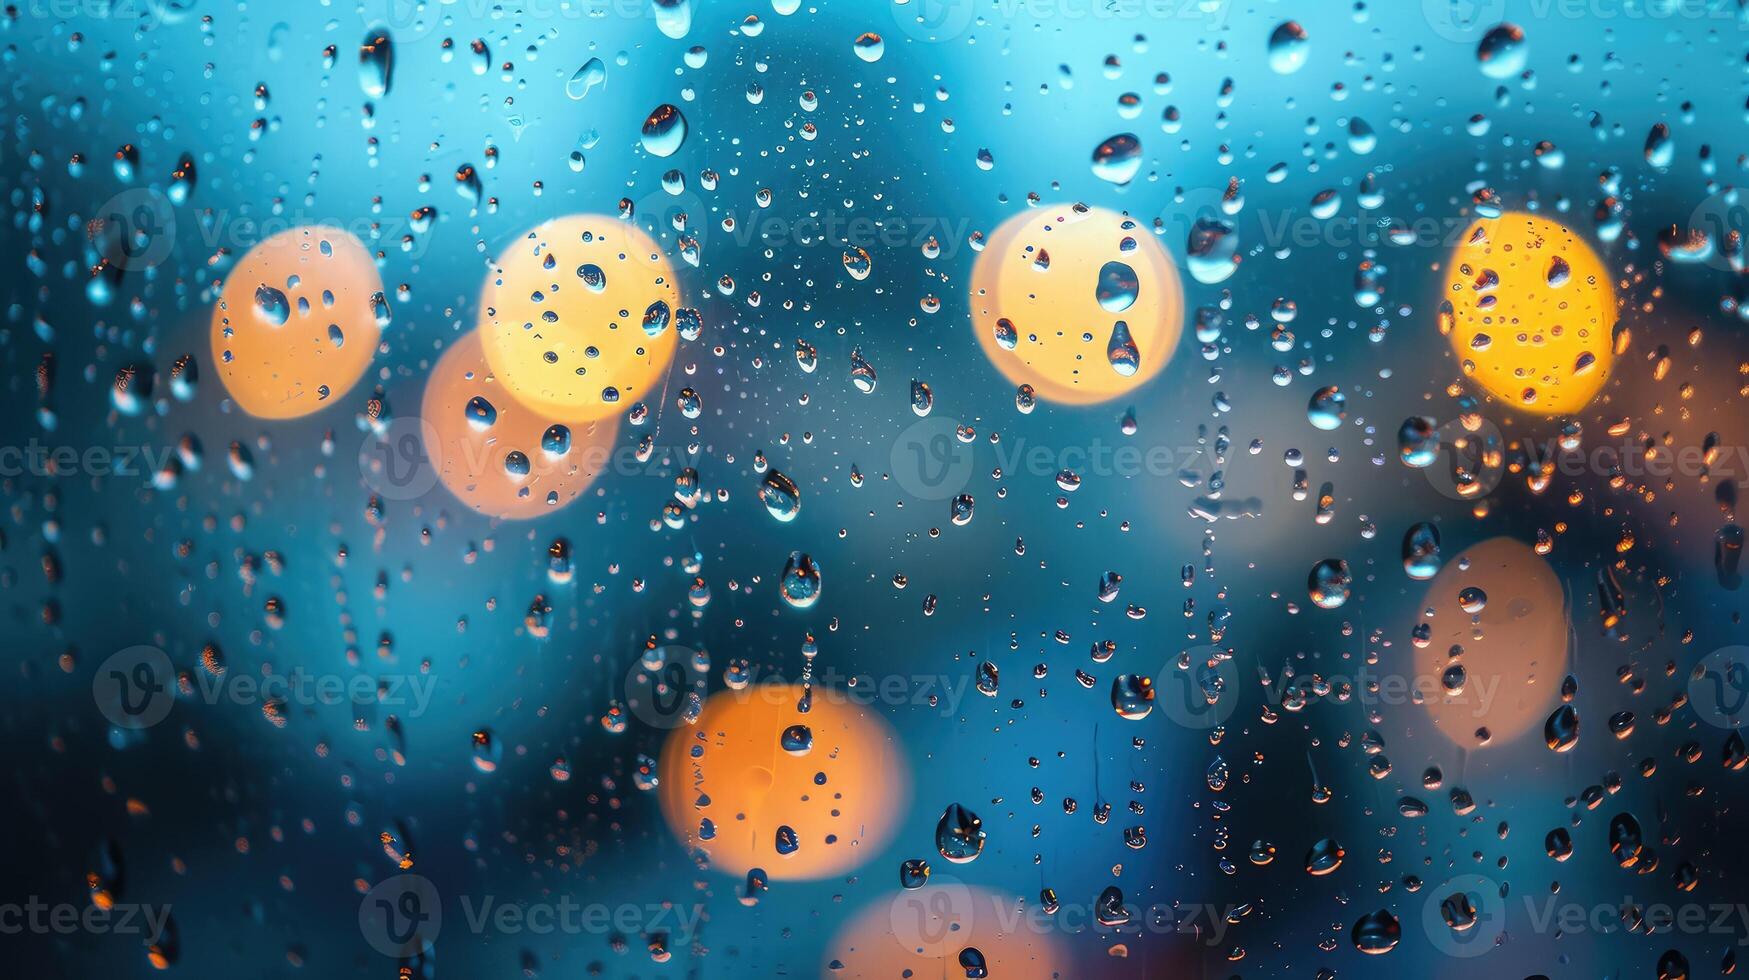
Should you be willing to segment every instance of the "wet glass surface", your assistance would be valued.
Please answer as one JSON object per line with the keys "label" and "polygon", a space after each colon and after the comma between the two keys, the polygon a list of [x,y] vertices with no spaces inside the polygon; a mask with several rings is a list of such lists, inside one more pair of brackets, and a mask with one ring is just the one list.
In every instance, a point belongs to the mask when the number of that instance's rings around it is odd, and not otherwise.
{"label": "wet glass surface", "polygon": [[10,869],[0,882],[0,953],[28,977],[1518,977],[1728,976],[1749,936],[1749,860],[1730,843],[1749,798],[1749,643],[1742,626],[1740,493],[1749,482],[1749,289],[1742,238],[1749,16],[1736,0],[1518,0],[1300,3],[1215,0],[24,0],[0,10],[6,116],[0,553]]}

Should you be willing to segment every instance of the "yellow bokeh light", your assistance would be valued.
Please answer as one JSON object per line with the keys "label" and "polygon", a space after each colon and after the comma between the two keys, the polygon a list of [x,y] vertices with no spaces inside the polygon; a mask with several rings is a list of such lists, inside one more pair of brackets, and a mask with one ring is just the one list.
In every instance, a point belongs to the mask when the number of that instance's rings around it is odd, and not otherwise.
{"label": "yellow bokeh light", "polygon": [[[707,700],[696,723],[677,729],[665,742],[659,763],[661,807],[669,826],[682,841],[707,853],[714,868],[733,875],[762,867],[771,880],[812,879],[840,875],[875,856],[891,837],[910,790],[907,769],[892,729],[867,707],[845,700],[844,692],[815,688],[809,712],[798,711],[801,685],[758,685],[739,691],[721,691]],[[813,742],[806,754],[792,754],[783,747],[784,731],[794,725],[807,725]],[[798,847],[787,855],[778,852],[777,834],[785,826],[794,832]]]}
{"label": "yellow bokeh light", "polygon": [[321,410],[351,389],[370,365],[381,336],[375,307],[382,291],[382,280],[367,249],[353,235],[335,227],[308,225],[282,231],[260,242],[243,256],[225,282],[211,319],[211,345],[217,372],[234,404],[255,417],[279,419],[301,417]]}
{"label": "yellow bokeh light", "polygon": [[[1078,917],[1073,925],[1056,923],[1035,905],[937,875],[920,889],[898,892],[869,904],[839,931],[828,946],[820,975],[849,980],[887,980],[973,976],[960,963],[961,952],[969,948],[982,954],[989,977],[1010,980],[1046,980],[1073,975],[1071,959],[1054,933],[1090,925]],[[1102,975],[1127,975],[1120,961],[1112,961],[1100,971]]]}
{"label": "yellow bokeh light", "polygon": [[1181,335],[1184,304],[1182,284],[1173,261],[1143,223],[1106,209],[1076,204],[1042,208],[1013,216],[998,228],[974,263],[970,291],[973,328],[986,357],[1014,384],[1031,384],[1039,397],[1063,404],[1092,404],[1118,397],[1145,384],[1171,361]]}
{"label": "yellow bokeh light", "polygon": [[[1569,626],[1561,582],[1545,560],[1529,546],[1512,538],[1498,537],[1476,544],[1447,563],[1431,581],[1415,619],[1431,628],[1430,642],[1414,652],[1417,686],[1429,692],[1424,706],[1435,727],[1455,745],[1468,749],[1504,746],[1541,724],[1554,708],[1566,661]],[[1454,663],[1463,666],[1461,690],[1452,691],[1442,679]],[[1479,612],[1466,612],[1463,603],[1477,600],[1477,589],[1484,603]],[[1476,733],[1486,728],[1489,738],[1484,742]],[[1454,647],[1462,650],[1454,662],[1451,653]]]}
{"label": "yellow bokeh light", "polygon": [[429,372],[420,415],[428,426],[426,451],[438,468],[440,480],[454,495],[476,511],[499,518],[528,519],[555,512],[574,500],[611,461],[618,425],[617,416],[579,422],[556,418],[520,404],[487,368],[478,332],[470,332],[452,345]]}
{"label": "yellow bokeh light", "polygon": [[1554,221],[1522,212],[1509,212],[1498,218],[1474,221],[1452,253],[1438,315],[1439,329],[1447,336],[1466,376],[1509,405],[1541,415],[1577,412],[1589,403],[1607,380],[1613,361],[1612,337],[1618,314],[1608,269],[1593,249],[1566,227]]}
{"label": "yellow bokeh light", "polygon": [[679,295],[672,265],[645,232],[626,221],[597,215],[574,215],[548,221],[516,238],[501,254],[482,292],[479,327],[487,361],[505,385],[526,405],[572,419],[599,419],[656,394],[652,389],[667,370],[677,345]]}

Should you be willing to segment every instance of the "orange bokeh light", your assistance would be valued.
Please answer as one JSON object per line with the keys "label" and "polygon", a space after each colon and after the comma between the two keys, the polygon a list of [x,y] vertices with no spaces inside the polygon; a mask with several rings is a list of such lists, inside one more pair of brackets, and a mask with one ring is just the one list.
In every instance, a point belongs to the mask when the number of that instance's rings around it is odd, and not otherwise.
{"label": "orange bokeh light", "polygon": [[[1491,735],[1486,747],[1502,747],[1541,724],[1554,707],[1567,654],[1568,624],[1561,582],[1545,560],[1530,547],[1512,538],[1498,537],[1477,544],[1447,563],[1430,582],[1424,599],[1417,608],[1416,621],[1431,626],[1430,643],[1414,652],[1417,681],[1424,688],[1444,690],[1439,680],[1452,662],[1448,652],[1455,646],[1463,648],[1456,662],[1462,665],[1465,679],[1460,692],[1428,695],[1424,706],[1435,727],[1456,745],[1470,750],[1485,747],[1476,730],[1486,728]],[[1465,612],[1460,597],[1473,588],[1487,597],[1479,613]]]}
{"label": "orange bokeh light", "polygon": [[529,519],[553,513],[576,499],[611,462],[619,423],[615,415],[594,421],[569,421],[537,411],[518,402],[488,369],[477,331],[458,338],[429,372],[420,415],[426,424],[427,452],[439,468],[440,479],[449,490],[470,507],[489,516],[511,519]]}
{"label": "orange bokeh light", "polygon": [[[841,874],[874,856],[891,838],[909,793],[909,777],[895,733],[873,710],[847,700],[842,692],[815,688],[810,712],[798,711],[801,685],[756,685],[741,691],[722,691],[708,699],[697,721],[670,734],[659,763],[662,812],[680,840],[705,852],[715,868],[734,875],[762,867],[771,880],[818,878]],[[789,753],[780,745],[784,730],[800,723],[812,732],[812,748],[802,756]],[[775,845],[780,826],[793,829],[800,847],[785,856]],[[705,820],[715,829],[708,840],[700,829]]]}
{"label": "orange bokeh light", "polygon": [[[1077,205],[1058,205],[1026,212],[1008,219],[996,230],[975,262],[969,291],[974,333],[987,358],[1014,384],[1031,384],[1041,399],[1068,404],[1092,404],[1116,398],[1145,384],[1172,360],[1182,331],[1184,296],[1176,266],[1152,233],[1140,222],[1107,209]],[[1110,356],[1115,328],[1121,320],[1136,354],[1133,359]],[[1107,269],[1127,269],[1127,275],[1105,276]]]}
{"label": "orange bokeh light", "polygon": [[990,977],[1011,980],[1045,980],[1072,975],[1069,957],[1053,932],[1060,927],[1036,907],[938,875],[920,889],[898,892],[868,905],[838,932],[828,947],[820,975],[849,980],[885,980],[968,976],[960,961],[961,952],[969,947],[982,954]]}
{"label": "orange bokeh light", "polygon": [[667,371],[677,347],[679,296],[673,267],[646,232],[618,218],[584,214],[551,219],[520,236],[502,251],[481,294],[479,329],[486,358],[500,379],[522,403],[557,416],[581,420],[602,418],[659,394],[654,388]]}
{"label": "orange bokeh light", "polygon": [[280,232],[260,242],[242,257],[225,282],[211,319],[211,345],[216,369],[232,401],[254,417],[278,419],[301,417],[321,410],[351,389],[371,363],[379,343],[380,329],[372,300],[382,292],[382,281],[368,250],[346,230],[310,224]]}
{"label": "orange bokeh light", "polygon": [[1496,219],[1480,219],[1471,225],[1451,256],[1438,320],[1465,374],[1506,404],[1541,416],[1577,412],[1590,402],[1608,379],[1614,357],[1612,342],[1618,312],[1608,270],[1595,251],[1563,224],[1523,212],[1509,212]]}

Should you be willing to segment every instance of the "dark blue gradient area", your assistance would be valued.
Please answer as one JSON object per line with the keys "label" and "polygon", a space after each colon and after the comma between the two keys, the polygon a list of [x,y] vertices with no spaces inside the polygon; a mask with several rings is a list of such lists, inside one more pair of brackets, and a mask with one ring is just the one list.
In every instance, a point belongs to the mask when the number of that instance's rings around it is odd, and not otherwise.
{"label": "dark blue gradient area", "polygon": [[[1749,646],[1741,622],[1737,497],[1749,478],[1749,346],[1742,253],[1749,20],[1738,0],[282,0],[17,0],[0,9],[4,229],[0,407],[0,741],[6,750],[0,972],[19,977],[908,978],[1047,977],[1715,977],[1749,941],[1749,857],[1737,850],[1748,800]],[[574,501],[529,521],[481,513],[438,478],[416,437],[439,359],[483,320],[494,260],[542,221],[587,212],[650,234],[697,315],[649,393],[618,404],[610,459]],[[1000,257],[999,225],[1079,203],[1126,215],[1183,279],[1183,332],[1159,373],[1099,404],[1029,404],[979,344],[975,268]],[[1456,257],[1472,223],[1506,211],[1559,223],[1600,259],[1612,298],[1607,379],[1587,404],[1546,416],[1480,384],[1440,328],[1449,275],[1487,291],[1490,271]],[[308,224],[341,228],[368,249],[382,283],[381,338],[362,376],[298,418],[256,418],[239,405],[210,340],[215,304],[253,246]],[[740,834],[768,767],[693,792],[685,757],[728,736],[695,711],[806,678],[823,706],[809,753],[768,752],[842,805],[839,834],[766,861],[762,890],[707,838]],[[873,720],[881,765],[822,736],[827,710]],[[1565,306],[1542,318],[1499,315],[1491,344],[1515,351],[1561,326]],[[1066,318],[1026,330],[1086,338],[1103,378],[1110,326]],[[785,567],[799,552],[819,570],[817,602],[797,599]],[[982,849],[937,828],[956,805],[979,819]],[[1515,543],[1511,562],[1465,565],[1464,553],[1496,538]],[[685,115],[684,140],[645,133],[661,105]],[[768,468],[794,481],[801,507],[785,520]],[[1439,542],[1412,577],[1404,539]],[[387,485],[371,462],[426,469]],[[928,862],[928,882],[901,887],[907,861]]]}

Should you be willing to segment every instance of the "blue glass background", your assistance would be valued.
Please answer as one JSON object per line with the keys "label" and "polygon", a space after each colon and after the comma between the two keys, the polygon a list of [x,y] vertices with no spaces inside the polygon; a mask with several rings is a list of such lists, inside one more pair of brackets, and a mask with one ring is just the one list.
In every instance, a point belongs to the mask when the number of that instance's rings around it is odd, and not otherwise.
{"label": "blue glass background", "polygon": [[[376,834],[402,821],[422,872],[448,893],[706,904],[709,921],[662,965],[603,936],[444,936],[433,957],[439,976],[514,976],[529,951],[550,975],[814,976],[852,914],[891,897],[900,860],[930,854],[935,819],[955,800],[982,814],[990,843],[958,879],[1026,897],[1046,886],[1083,905],[1114,880],[1131,903],[1255,904],[1219,944],[1181,935],[1072,937],[1079,975],[1454,975],[1649,976],[1663,949],[1680,946],[1703,974],[1745,935],[1555,937],[1509,917],[1506,944],[1475,961],[1441,955],[1400,879],[1475,873],[1589,902],[1738,901],[1741,859],[1728,844],[1743,788],[1715,759],[1724,734],[1683,714],[1652,724],[1697,658],[1737,637],[1736,598],[1712,577],[1713,488],[1683,484],[1648,503],[1587,474],[1581,505],[1507,481],[1481,520],[1394,460],[1394,428],[1411,413],[1448,415],[1454,366],[1432,323],[1441,251],[1390,245],[1353,197],[1363,175],[1376,173],[1392,217],[1464,221],[1471,181],[1590,230],[1603,169],[1620,168],[1627,231],[1600,250],[1639,301],[1634,344],[1593,415],[1743,446],[1740,326],[1720,302],[1736,285],[1714,267],[1659,265],[1654,239],[1709,196],[1699,145],[1728,172],[1741,149],[1744,21],[1605,5],[1571,18],[1543,4],[1479,4],[1526,27],[1534,82],[1490,80],[1475,68],[1476,28],[1440,31],[1437,4],[1176,4],[1164,19],[1054,4],[1042,16],[982,3],[966,32],[936,43],[885,3],[821,2],[780,17],[762,3],[696,2],[689,37],[664,38],[650,17],[552,5],[365,3],[153,6],[144,31],[126,9],[22,7],[5,20],[6,182],[6,443],[163,447],[192,432],[208,461],[167,492],[124,477],[7,477],[4,565],[9,675],[0,709],[14,798],[12,892],[82,902],[89,853],[107,838],[125,854],[129,899],[174,903],[184,976],[392,975],[358,934],[358,887],[392,873]],[[708,328],[675,359],[706,403],[694,437],[669,414],[652,467],[604,476],[582,501],[540,522],[494,525],[438,490],[371,520],[354,461],[371,387],[410,415],[437,353],[472,324],[489,259],[538,220],[632,201],[667,244],[661,171],[718,170],[722,186],[678,199],[705,225],[702,262],[681,281]],[[794,678],[810,631],[825,670],[965,683],[985,657],[1004,671],[999,697],[882,707],[910,762],[909,799],[894,841],[845,878],[775,884],[765,902],[744,908],[737,878],[697,868],[630,773],[665,733],[637,721],[617,735],[598,724],[650,634]],[[1121,209],[1154,228],[1182,267],[1189,217],[1235,174],[1245,179],[1241,269],[1220,288],[1185,281],[1192,307],[1229,300],[1224,353],[1208,362],[1188,336],[1168,369],[1130,400],[1015,414],[1012,388],[979,353],[967,322],[968,228],[988,232],[1036,196]],[[1569,522],[1551,561],[1569,591],[1582,710],[1596,733],[1562,757],[1527,739],[1492,761],[1401,738],[1353,704],[1318,703],[1264,725],[1257,669],[1347,672],[1375,627],[1402,649],[1421,591],[1397,566],[1402,528],[1438,520],[1447,551]],[[384,283],[408,284],[371,375],[336,405],[308,419],[266,423],[229,408],[210,369],[195,400],[121,417],[106,392],[119,366],[206,353],[210,253],[195,208],[238,237],[238,224],[379,221]],[[138,737],[111,731],[91,703],[91,668],[115,649],[152,643],[186,666],[210,640],[231,667],[402,674],[429,660],[436,699],[405,727],[405,766],[390,762],[381,720],[358,732],[347,706],[298,711],[279,729],[253,708],[180,701],[170,722]],[[1228,494],[1264,500],[1262,517],[1209,524],[1187,513],[1198,492],[1167,473],[1090,479],[1062,505],[1050,471],[994,475],[987,433],[1053,449],[1123,442],[1116,421],[1132,406],[1144,444],[1184,449],[1229,427]],[[149,175],[195,153],[200,184],[175,229],[179,261],[128,276],[111,305],[87,301],[83,218],[117,190],[108,155],[136,142]],[[1137,726],[1111,714],[1104,681],[1118,670],[1157,673],[1224,600],[1242,688],[1224,744],[1155,717]],[[976,520],[961,528],[902,484],[909,378],[932,383],[936,415],[974,426]],[[875,218],[897,229],[954,228],[935,261],[911,245],[878,249],[868,281],[844,275],[839,240],[738,241],[716,219],[755,220],[760,187],[783,213]],[[30,976],[153,974],[128,938],[8,936]],[[1636,877],[1607,859],[1608,816],[1629,809],[1655,837],[1660,807],[1678,833],[1657,873]],[[1323,188],[1340,189],[1357,243],[1270,248],[1263,221],[1302,220]],[[397,39],[394,85],[363,127],[354,52],[367,27],[383,22]],[[1564,801],[1614,770],[1625,785],[1575,829],[1576,858],[1554,866],[1541,837],[1576,812]],[[1332,613],[1304,601],[1305,569],[1339,554],[1361,575],[1354,601]],[[680,104],[692,130],[680,155],[657,161],[638,147],[637,126],[656,103]],[[1631,529],[1626,627],[1600,629],[1595,576]],[[773,582],[796,548],[821,563],[825,597],[806,613],[781,607]],[[650,528],[687,462],[729,499],[700,506],[679,530]],[[754,450],[803,485],[801,516],[781,526],[761,512]],[[1092,174],[1091,148],[1120,130],[1141,134],[1146,162],[1123,188]],[[1298,303],[1296,351],[1279,355],[1239,321],[1284,296]],[[1374,907],[1398,911],[1405,941],[1381,960],[1354,951],[1348,928]],[[1263,58],[1269,30],[1291,16],[1313,37],[1310,64],[1282,77]],[[1304,449],[1312,487],[1334,482],[1338,516],[1323,526],[1291,495],[1287,447]],[[1349,425],[1326,434],[1305,425],[1306,397],[1324,383],[1349,392]],[[1390,269],[1381,305],[1357,307],[1349,283],[1366,246]],[[53,432],[40,427],[31,371],[49,348],[59,363]],[[1298,856],[1325,835],[1345,841],[1349,862],[1327,879],[1304,875]],[[1415,784],[1430,763],[1477,796],[1471,818]],[[1072,678],[1090,642],[1110,637],[1121,651],[1089,692]],[[476,165],[496,206],[474,212],[448,186],[460,165]],[[1665,172],[1644,165],[1645,131],[1666,121],[1680,148]],[[486,725],[506,747],[496,774],[473,769],[468,735]],[[608,63],[607,85],[574,102],[562,84],[590,56]],[[1663,343],[1700,395],[1682,402],[1646,357]],[[1384,733],[1394,773],[1371,780],[1357,738],[1369,726]],[[575,582],[550,584],[543,552],[561,534],[576,551]],[[1104,571],[1119,570],[1143,620],[1093,598]],[[553,604],[551,636],[531,638],[522,619],[537,594]],[[1642,718],[1632,741],[1604,737],[1601,720],[1630,707]],[[858,346],[882,379],[867,396],[846,380]],[[851,38],[870,29],[888,38],[879,63],[852,58]],[[256,472],[241,482],[222,463],[232,440],[251,447]],[[439,219],[404,252],[405,215],[428,203]],[[285,563],[247,588],[239,565],[272,549]],[[1546,138],[1567,151],[1563,169],[1534,167],[1528,147]],[[685,602],[690,557],[713,589],[702,612]],[[1686,858],[1703,871],[1696,893],[1676,893],[1668,870]],[[821,371],[803,377],[790,353],[798,337],[819,348]],[[1369,155],[1346,146],[1352,116],[1379,133]],[[1282,849],[1268,869],[1243,859],[1257,837]],[[1304,358],[1314,371],[1277,388],[1269,371]],[[1235,778],[1215,794],[1203,776],[1218,752]],[[601,135],[578,174],[565,158],[590,129]],[[1428,818],[1397,816],[1404,793],[1430,799]],[[1142,118],[1120,120],[1117,96],[1143,93]],[[1628,662],[1650,681],[1640,696],[1615,678]],[[285,627],[264,626],[265,597],[284,599]],[[1308,756],[1335,798],[1314,805]],[[478,74],[466,45],[478,37],[492,53]],[[1157,126],[1167,104],[1183,110],[1180,133]],[[1148,846],[1126,848],[1121,828],[1141,823]],[[558,753],[572,761],[568,783],[546,773]],[[709,49],[702,69],[682,67],[692,44]]]}

